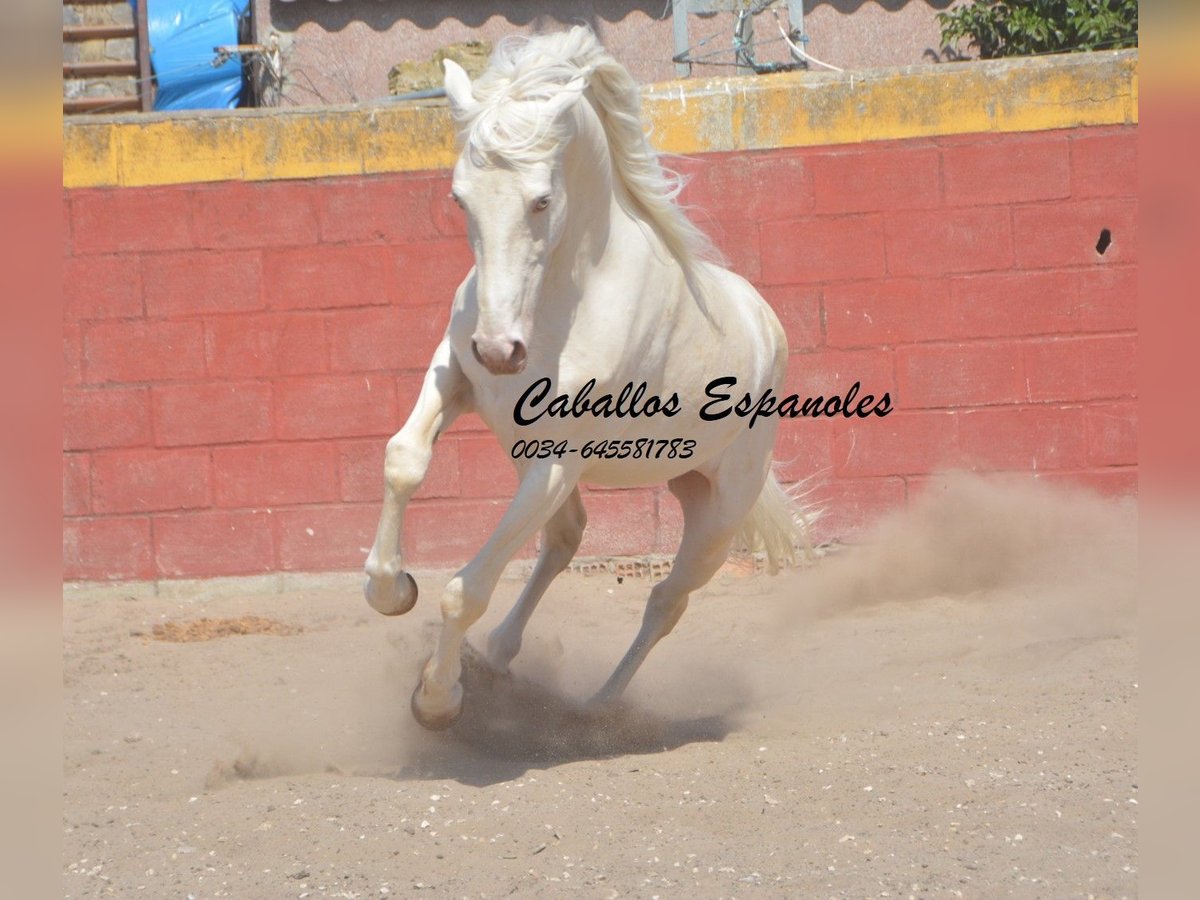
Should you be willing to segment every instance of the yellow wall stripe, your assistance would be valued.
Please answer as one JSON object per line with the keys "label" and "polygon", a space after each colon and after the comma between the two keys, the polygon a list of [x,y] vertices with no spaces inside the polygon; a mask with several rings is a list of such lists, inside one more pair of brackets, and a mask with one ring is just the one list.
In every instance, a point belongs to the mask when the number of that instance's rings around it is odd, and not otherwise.
{"label": "yellow wall stripe", "polygon": [[[656,148],[669,153],[686,153],[812,146],[984,132],[1020,132],[1137,122],[1138,53],[1132,50],[997,61],[943,64],[846,74],[799,72],[760,77],[698,79],[647,86],[643,105]],[[292,179],[448,168],[456,156],[448,112],[443,105],[394,105],[385,101],[369,106],[87,117],[64,120],[64,187],[164,185],[215,181]]]}

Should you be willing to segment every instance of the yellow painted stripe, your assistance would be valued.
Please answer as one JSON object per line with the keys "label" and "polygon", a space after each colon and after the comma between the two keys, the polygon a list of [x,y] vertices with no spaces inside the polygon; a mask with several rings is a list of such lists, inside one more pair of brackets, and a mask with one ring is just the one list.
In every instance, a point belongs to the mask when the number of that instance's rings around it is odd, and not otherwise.
{"label": "yellow painted stripe", "polygon": [[[945,64],[846,74],[800,72],[761,77],[697,79],[648,86],[644,91],[644,109],[655,147],[668,153],[685,153],[813,146],[985,132],[1020,132],[1137,122],[1138,51],[1119,51],[1014,60]],[[64,187],[163,185],[214,181],[292,179],[448,168],[455,159],[453,132],[446,107],[433,104],[403,106],[383,102],[370,106],[75,118],[64,121]]]}

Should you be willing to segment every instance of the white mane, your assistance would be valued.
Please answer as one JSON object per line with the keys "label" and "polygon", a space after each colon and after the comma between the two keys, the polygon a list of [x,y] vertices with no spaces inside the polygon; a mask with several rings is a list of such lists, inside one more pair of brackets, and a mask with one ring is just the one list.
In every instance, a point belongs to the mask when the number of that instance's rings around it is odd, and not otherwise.
{"label": "white mane", "polygon": [[564,123],[547,122],[543,104],[564,92],[590,88],[593,105],[606,134],[614,176],[624,188],[629,213],[650,226],[681,266],[701,308],[705,308],[700,262],[720,259],[709,238],[689,220],[675,200],[683,187],[683,177],[662,166],[646,138],[640,113],[640,89],[625,68],[605,51],[589,27],[579,25],[565,32],[528,38],[516,36],[502,40],[495,49],[486,72],[472,86],[476,102],[459,121],[464,147],[478,158],[499,157],[505,164],[519,166],[542,159],[567,137]]}

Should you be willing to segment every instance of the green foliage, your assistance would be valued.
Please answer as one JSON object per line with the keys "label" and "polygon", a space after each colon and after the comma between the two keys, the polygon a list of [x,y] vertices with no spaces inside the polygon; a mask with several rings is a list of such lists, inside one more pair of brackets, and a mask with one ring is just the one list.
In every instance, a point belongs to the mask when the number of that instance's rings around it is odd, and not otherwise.
{"label": "green foliage", "polygon": [[1059,52],[1135,47],[1138,41],[1138,0],[970,0],[965,4],[938,16],[944,46],[952,47],[961,39],[968,39],[971,47],[978,47],[981,59]]}

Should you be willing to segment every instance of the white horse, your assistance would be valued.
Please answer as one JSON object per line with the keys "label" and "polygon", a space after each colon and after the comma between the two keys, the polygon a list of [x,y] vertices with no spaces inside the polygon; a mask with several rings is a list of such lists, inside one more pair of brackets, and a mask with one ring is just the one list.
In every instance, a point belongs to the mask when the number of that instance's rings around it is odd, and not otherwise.
{"label": "white horse", "polygon": [[[412,713],[426,728],[446,728],[462,712],[461,649],[466,631],[484,613],[505,565],[540,528],[543,536],[533,573],[511,612],[487,639],[486,660],[503,672],[520,649],[523,630],[548,585],[571,562],[587,522],[578,483],[633,486],[665,482],[681,503],[685,528],[671,573],[652,588],[640,632],[594,701],[604,703],[619,697],[654,645],[674,628],[694,592],[718,571],[738,534],[766,549],[772,569],[791,560],[803,523],[769,470],[777,417],[701,419],[706,386],[714,377],[736,377],[732,401],[782,390],[787,357],[786,337],[772,310],[746,280],[711,263],[711,246],[675,203],[680,182],[661,168],[643,133],[637,84],[584,27],[563,33],[500,43],[485,74],[474,85],[458,64],[445,61],[445,87],[463,146],[453,172],[453,197],[465,211],[476,265],[457,290],[446,335],[435,352],[411,416],[385,449],[385,504],[366,567],[368,604],[385,615],[403,614],[416,603],[417,585],[405,569],[400,544],[405,506],[425,476],[435,440],[459,414],[475,410],[507,449],[532,439],[541,458],[515,460],[521,485],[492,537],[444,589],[440,638],[412,697]],[[664,406],[660,413],[625,414],[564,416],[545,409],[553,396],[575,397],[592,380],[591,405],[645,384],[643,403],[656,396]],[[533,424],[520,425],[515,410],[525,394],[524,420],[542,412]],[[587,442],[605,442],[603,454],[586,454]]]}

